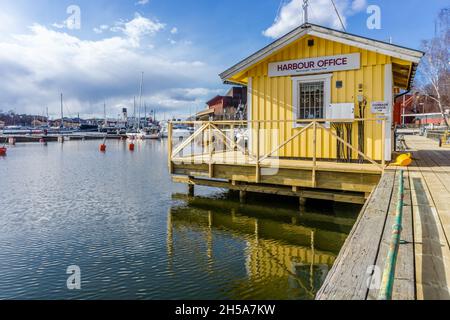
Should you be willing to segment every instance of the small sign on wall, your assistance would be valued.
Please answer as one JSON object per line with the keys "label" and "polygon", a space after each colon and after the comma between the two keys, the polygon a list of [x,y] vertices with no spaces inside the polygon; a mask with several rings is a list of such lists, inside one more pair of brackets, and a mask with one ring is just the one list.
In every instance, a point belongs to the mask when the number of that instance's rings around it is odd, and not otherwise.
{"label": "small sign on wall", "polygon": [[371,105],[371,112],[374,114],[378,113],[385,114],[389,113],[389,102],[385,101],[380,101],[376,102],[372,102]]}

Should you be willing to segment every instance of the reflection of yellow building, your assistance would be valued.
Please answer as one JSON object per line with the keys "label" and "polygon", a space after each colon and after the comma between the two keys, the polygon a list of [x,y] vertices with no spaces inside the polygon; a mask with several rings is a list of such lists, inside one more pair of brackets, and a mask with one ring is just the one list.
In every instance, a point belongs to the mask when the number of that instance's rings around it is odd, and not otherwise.
{"label": "reflection of yellow building", "polygon": [[323,265],[332,266],[336,258],[334,254],[319,252],[315,252],[314,248],[299,247],[290,245],[282,245],[265,240],[253,241],[248,242],[247,254],[247,269],[249,276],[265,277],[291,275],[296,273],[295,267],[301,265]]}
{"label": "reflection of yellow building", "polygon": [[[237,215],[234,209],[230,213],[214,212],[204,209],[192,209],[192,199],[188,208],[184,207],[174,208],[169,211],[167,247],[168,247],[169,262],[177,251],[174,241],[174,233],[185,233],[193,230],[203,232],[205,248],[200,252],[198,243],[189,250],[197,255],[206,256],[207,270],[216,262],[213,249],[214,235],[216,231],[229,233],[232,238],[242,238],[245,242],[244,256],[247,279],[243,283],[234,285],[237,293],[246,288],[253,286],[264,288],[264,283],[272,283],[283,282],[287,289],[301,288],[308,293],[316,290],[314,276],[320,276],[320,282],[335,261],[337,254],[347,235],[343,233],[324,230],[316,230],[303,226],[273,220]],[[184,240],[183,245],[186,251],[187,244]],[[303,275],[299,268],[307,273]],[[314,274],[315,270],[319,270],[317,275]],[[294,281],[290,285],[288,281]]]}

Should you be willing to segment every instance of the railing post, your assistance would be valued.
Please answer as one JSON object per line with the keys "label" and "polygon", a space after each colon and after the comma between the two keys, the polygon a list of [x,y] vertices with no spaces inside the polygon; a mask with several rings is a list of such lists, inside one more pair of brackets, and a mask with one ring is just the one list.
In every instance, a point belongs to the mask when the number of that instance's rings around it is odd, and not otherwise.
{"label": "railing post", "polygon": [[318,122],[314,121],[313,126],[313,160],[312,179],[312,187],[316,188],[316,175],[317,157],[317,123]]}
{"label": "railing post", "polygon": [[214,149],[213,142],[213,137],[211,124],[209,124],[208,136],[209,142],[209,177],[212,178],[213,178],[213,153]]}
{"label": "railing post", "polygon": [[173,148],[173,126],[172,122],[169,121],[168,126],[168,159],[169,173],[172,174],[173,172],[172,156]]}
{"label": "railing post", "polygon": [[258,121],[256,124],[256,183],[259,183],[260,181],[260,124]]}
{"label": "railing post", "polygon": [[[230,136],[233,142],[236,142],[235,137],[235,128],[234,124],[232,124],[230,125],[230,129],[231,133]],[[234,164],[235,162],[236,164],[236,155],[234,151],[234,146],[231,154],[233,158],[232,160]],[[225,149],[225,150],[226,155],[228,150],[227,146],[226,141],[224,141]],[[245,147],[244,145],[244,149],[245,151]]]}
{"label": "railing post", "polygon": [[386,136],[386,119],[383,119],[382,124],[382,161],[383,173],[386,165],[386,142],[385,144]]}

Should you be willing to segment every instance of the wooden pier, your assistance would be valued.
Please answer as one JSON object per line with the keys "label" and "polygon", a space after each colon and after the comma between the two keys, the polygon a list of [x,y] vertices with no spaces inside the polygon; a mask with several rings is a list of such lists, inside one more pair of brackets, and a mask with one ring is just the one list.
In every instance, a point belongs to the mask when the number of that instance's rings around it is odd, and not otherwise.
{"label": "wooden pier", "polygon": [[[410,167],[404,169],[405,196],[404,200],[402,240],[398,255],[393,292],[393,300],[413,300],[450,299],[450,149],[439,148],[438,142],[419,136],[405,136],[406,145],[412,153],[414,161]],[[332,269],[316,297],[319,300],[376,300],[388,250],[397,200],[397,195],[399,167],[390,166],[384,173],[378,185],[369,198],[342,249]]]}

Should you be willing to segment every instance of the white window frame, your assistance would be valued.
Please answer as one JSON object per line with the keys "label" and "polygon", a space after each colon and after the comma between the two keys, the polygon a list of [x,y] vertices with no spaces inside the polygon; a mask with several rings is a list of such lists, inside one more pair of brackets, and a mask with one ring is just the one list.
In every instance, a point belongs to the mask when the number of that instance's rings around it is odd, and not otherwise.
{"label": "white window frame", "polygon": [[[296,118],[299,113],[299,84],[302,83],[316,82],[320,81],[324,82],[324,107],[323,113],[326,119],[328,118],[329,106],[331,102],[331,79],[333,76],[332,72],[328,74],[323,74],[304,76],[292,77],[292,87],[293,97],[292,106],[293,104],[292,113],[293,111],[292,118],[294,120],[300,120]],[[298,123],[294,122],[294,128],[305,127],[308,123]]]}

